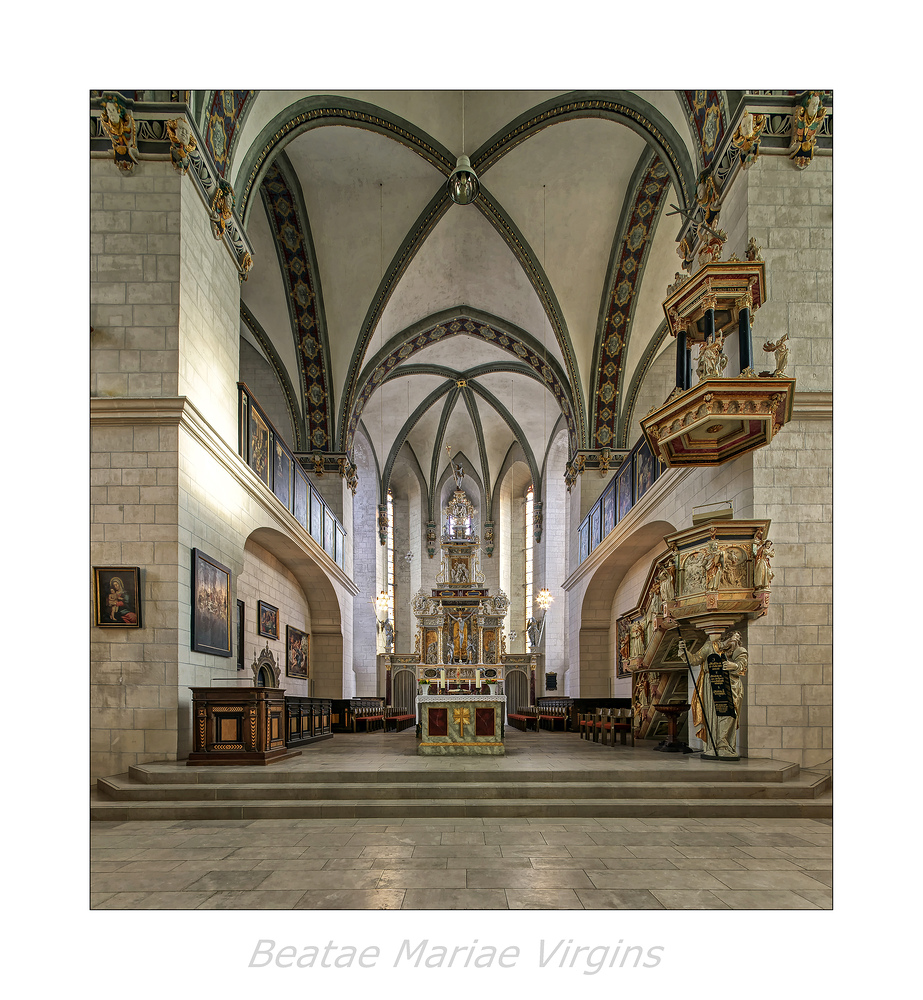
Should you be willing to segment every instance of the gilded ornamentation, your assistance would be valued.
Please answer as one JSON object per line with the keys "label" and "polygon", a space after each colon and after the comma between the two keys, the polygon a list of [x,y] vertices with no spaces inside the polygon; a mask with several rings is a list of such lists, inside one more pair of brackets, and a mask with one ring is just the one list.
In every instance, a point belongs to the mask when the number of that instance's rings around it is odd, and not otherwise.
{"label": "gilded ornamentation", "polygon": [[233,189],[229,183],[223,179],[219,179],[210,205],[212,228],[214,237],[219,240],[224,237],[228,223],[233,218],[234,200]]}
{"label": "gilded ornamentation", "polygon": [[773,577],[770,561],[774,554],[773,545],[770,539],[763,539],[763,532],[760,528],[756,534],[753,544],[754,566],[754,590],[769,590]]}
{"label": "gilded ornamentation", "polygon": [[386,505],[378,505],[378,523],[380,544],[385,545],[387,541],[387,534],[389,523]]}
{"label": "gilded ornamentation", "polygon": [[762,249],[756,242],[755,238],[751,236],[749,239],[745,255],[748,262],[762,262],[763,260],[761,249]]}
{"label": "gilded ornamentation", "polygon": [[738,150],[741,167],[746,170],[757,159],[759,152],[760,138],[767,125],[766,116],[762,114],[754,114],[747,110],[733,134],[731,140],[732,147]]}
{"label": "gilded ornamentation", "polygon": [[675,271],[673,283],[668,286],[667,291],[667,298],[671,295],[680,287],[690,279],[690,275]]}
{"label": "gilded ornamentation", "polygon": [[805,169],[812,160],[816,143],[816,136],[823,123],[828,110],[822,105],[819,91],[806,91],[794,109],[792,117],[792,141],[788,155],[798,169]]}
{"label": "gilded ornamentation", "polygon": [[723,252],[723,248],[728,238],[726,231],[722,229],[713,230],[709,226],[706,230],[703,226],[701,230],[705,233],[704,242],[698,253],[698,262],[700,266],[720,261]]}
{"label": "gilded ornamentation", "polygon": [[102,103],[101,126],[112,142],[113,158],[118,168],[125,173],[130,173],[138,161],[137,138],[137,125],[132,114],[118,93],[107,92],[102,95]]}
{"label": "gilded ornamentation", "polygon": [[246,281],[253,264],[253,260],[251,254],[245,250],[238,264],[239,277],[241,282]]}
{"label": "gilded ornamentation", "polygon": [[711,226],[716,221],[719,213],[718,207],[719,193],[713,176],[707,171],[701,174],[698,180],[696,190],[696,202],[703,211],[705,226]]}
{"label": "gilded ornamentation", "polygon": [[784,377],[786,374],[786,370],[789,358],[788,334],[787,333],[774,342],[768,342],[763,345],[763,351],[767,353],[774,353],[775,357],[775,370],[768,374],[772,377]]}
{"label": "gilded ornamentation", "polygon": [[191,164],[189,154],[197,148],[197,143],[188,122],[182,118],[169,120],[165,124],[166,132],[171,144],[170,151],[171,160],[175,169],[183,175],[187,172]]}
{"label": "gilded ornamentation", "polygon": [[728,364],[728,359],[723,350],[725,338],[722,334],[717,334],[714,340],[704,342],[699,345],[699,354],[697,364],[697,375],[700,381],[709,378],[723,377]]}

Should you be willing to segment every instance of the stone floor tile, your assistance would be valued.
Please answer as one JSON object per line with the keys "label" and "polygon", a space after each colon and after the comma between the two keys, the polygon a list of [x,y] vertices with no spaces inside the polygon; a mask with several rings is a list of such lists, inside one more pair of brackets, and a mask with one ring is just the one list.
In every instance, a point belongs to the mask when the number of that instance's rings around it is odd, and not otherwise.
{"label": "stone floor tile", "polygon": [[[408,830],[400,833],[380,834],[357,831],[344,842],[349,846],[437,846],[441,844],[442,833],[425,830]],[[344,843],[341,838],[340,843]]]}
{"label": "stone floor tile", "polygon": [[547,843],[542,835],[532,828],[524,828],[520,831],[506,830],[499,833],[485,832],[485,844],[489,846],[546,846]]}
{"label": "stone floor tile", "polygon": [[360,852],[359,857],[403,858],[412,858],[415,848],[411,846],[400,846],[373,845],[363,847]]}
{"label": "stone floor tile", "polygon": [[531,869],[467,869],[467,887],[474,889],[486,888],[521,889],[593,888],[593,884],[582,869],[547,869],[539,870]]}
{"label": "stone floor tile", "polygon": [[607,859],[612,858],[624,858],[629,859],[638,857],[632,854],[628,847],[621,845],[613,845],[601,844],[599,845],[574,845],[568,849],[571,856],[577,858],[590,858],[595,857]]}
{"label": "stone floor tile", "polygon": [[500,845],[499,850],[504,858],[532,858],[536,857],[547,858],[567,858],[575,855],[564,845],[550,845],[546,846],[536,845]]}
{"label": "stone floor tile", "polygon": [[308,890],[351,889],[372,889],[377,888],[381,873],[380,869],[368,870],[329,870],[300,872],[290,871],[272,872],[260,887],[265,890],[299,889],[303,892]]}
{"label": "stone floor tile", "polygon": [[335,870],[368,870],[375,869],[380,870],[384,865],[371,858],[354,858],[311,859],[321,863],[318,870],[322,869],[326,871]]}
{"label": "stone floor tile", "polygon": [[726,883],[710,873],[701,871],[657,870],[629,871],[607,870],[589,870],[585,872],[595,888],[630,889],[723,889]]}
{"label": "stone floor tile", "polygon": [[200,876],[200,873],[192,872],[174,873],[140,872],[92,874],[90,881],[91,892],[113,891],[118,892],[138,892],[179,891],[185,889]]}
{"label": "stone floor tile", "polygon": [[792,863],[802,870],[814,872],[819,871],[832,871],[832,858],[809,858],[791,858]]}
{"label": "stone floor tile", "polygon": [[[369,861],[370,867],[382,870],[386,869],[401,870],[407,869],[430,870],[445,870],[449,859],[445,858],[403,857],[379,857],[381,858],[358,859],[362,861]],[[348,867],[348,865],[337,865],[331,864],[326,867]],[[452,867],[465,867],[465,865],[456,865]]]}
{"label": "stone floor tile", "polygon": [[266,857],[279,858],[321,858],[325,859],[334,858],[359,858],[362,854],[363,847],[342,845],[338,847],[327,846],[315,847],[306,847],[298,853],[289,855],[275,853],[271,855],[267,853]]}
{"label": "stone floor tile", "polygon": [[574,889],[507,889],[506,892],[509,909],[555,909],[582,910],[583,906]]}
{"label": "stone floor tile", "polygon": [[530,869],[534,866],[528,857],[503,857],[473,856],[465,854],[445,859],[447,868],[456,869],[460,868],[465,869],[491,868],[512,869]]}
{"label": "stone floor tile", "polygon": [[229,857],[235,853],[233,848],[227,847],[218,847],[211,849],[204,848],[174,849],[162,849],[150,848],[143,851],[134,860],[173,860],[177,861],[223,859]]}
{"label": "stone floor tile", "polygon": [[729,904],[709,890],[678,890],[652,889],[651,894],[662,903],[665,908],[673,910],[690,909],[730,909]]}
{"label": "stone floor tile", "polygon": [[742,858],[737,860],[740,868],[752,871],[796,871],[801,870],[801,867],[792,861],[780,858]]}
{"label": "stone floor tile", "polygon": [[833,896],[832,889],[822,887],[816,890],[800,889],[796,893],[809,901],[822,908],[829,909],[833,908]]}
{"label": "stone floor tile", "polygon": [[[458,845],[424,845],[414,847],[412,857],[439,857],[448,858],[459,855]],[[468,857],[501,857],[501,847],[497,845],[466,845],[463,853]]]}
{"label": "stone floor tile", "polygon": [[[127,862],[123,861],[97,861],[90,861],[90,873],[96,872],[99,873],[119,871]],[[178,862],[176,864],[182,864]]]}
{"label": "stone floor tile", "polygon": [[[137,860],[122,863],[118,870],[124,872],[147,872],[151,873],[160,872],[168,872],[177,869],[185,863],[183,861],[174,859],[175,860]],[[203,861],[202,863],[208,865],[212,863],[211,861]]]}
{"label": "stone floor tile", "polygon": [[792,847],[781,847],[778,849],[781,855],[803,858],[831,858],[833,849],[829,847],[806,844]]}
{"label": "stone floor tile", "polygon": [[208,892],[156,891],[148,892],[135,891],[114,893],[91,906],[96,909],[168,910],[195,909],[208,900],[212,893]]}
{"label": "stone floor tile", "polygon": [[307,909],[325,910],[344,909],[352,910],[369,909],[401,909],[406,892],[402,889],[341,889],[343,890],[309,891],[304,893],[293,908],[298,910]]}
{"label": "stone floor tile", "polygon": [[407,889],[404,896],[401,909],[422,910],[467,910],[508,909],[507,895],[503,889]]}
{"label": "stone floor tile", "polygon": [[340,856],[349,856],[349,851],[342,847],[338,848],[330,847],[302,847],[281,846],[277,847],[265,846],[247,846],[235,849],[226,856],[230,858],[237,858],[263,860],[268,859],[294,859],[304,856],[317,857]]}
{"label": "stone floor tile", "polygon": [[678,848],[674,847],[659,845],[648,846],[646,845],[636,845],[628,847],[631,856],[639,858],[659,858],[663,859],[676,858],[682,858],[683,856]]}
{"label": "stone floor tile", "polygon": [[270,871],[211,871],[204,873],[199,873],[200,877],[188,886],[189,891],[208,891],[212,892],[225,891],[250,890],[258,889],[273,875]]}
{"label": "stone floor tile", "polygon": [[485,832],[479,831],[444,832],[441,836],[441,843],[444,845],[485,845]]}
{"label": "stone floor tile", "polygon": [[[537,870],[560,869],[574,869],[599,868],[606,867],[599,858],[547,857],[533,857],[525,860],[533,868]],[[519,859],[508,859],[511,861]]]}
{"label": "stone floor tile", "polygon": [[833,887],[833,872],[832,871],[815,871],[805,872],[805,874],[812,878],[817,882],[829,887]]}
{"label": "stone floor tile", "polygon": [[671,861],[678,870],[705,870],[709,871],[730,870],[744,870],[749,867],[746,863],[739,860],[723,858],[675,858]]}
{"label": "stone floor tile", "polygon": [[380,880],[376,886],[380,888],[411,889],[434,888],[467,888],[466,869],[447,869],[438,870],[424,869],[420,870],[412,869],[385,869],[381,871]]}
{"label": "stone floor tile", "polygon": [[781,910],[802,909],[818,909],[822,908],[799,893],[789,890],[768,890],[764,891],[754,890],[716,890],[715,895],[733,909],[755,910],[760,909],[777,909]]}
{"label": "stone floor tile", "polygon": [[729,890],[753,890],[757,889],[778,890],[816,889],[819,885],[816,880],[806,873],[798,871],[717,871],[715,877],[725,884]]}
{"label": "stone floor tile", "polygon": [[283,910],[293,909],[304,894],[301,889],[275,890],[229,890],[215,892],[196,908],[205,909],[252,910],[258,909]]}
{"label": "stone floor tile", "polygon": [[678,870],[678,862],[685,859],[672,859],[655,857],[649,858],[637,858],[603,857],[600,865],[592,865],[589,859],[580,859],[586,861],[584,869],[603,869],[645,871],[661,870],[674,871]]}
{"label": "stone floor tile", "polygon": [[699,845],[689,846],[683,845],[676,848],[680,855],[686,858],[726,858],[730,859],[752,857],[752,855],[746,854],[741,848],[725,846],[705,846]]}
{"label": "stone floor tile", "polygon": [[[325,869],[331,859],[324,857],[303,856],[299,858],[284,858],[266,859],[258,861],[254,859],[236,859],[239,864],[251,863],[252,870],[263,871],[314,871]],[[353,862],[358,859],[349,858],[336,860]],[[220,864],[230,864],[230,862],[221,862]]]}
{"label": "stone floor tile", "polygon": [[577,889],[576,894],[584,909],[626,909],[630,910],[653,909],[665,909],[664,904],[650,892],[646,890],[616,889]]}

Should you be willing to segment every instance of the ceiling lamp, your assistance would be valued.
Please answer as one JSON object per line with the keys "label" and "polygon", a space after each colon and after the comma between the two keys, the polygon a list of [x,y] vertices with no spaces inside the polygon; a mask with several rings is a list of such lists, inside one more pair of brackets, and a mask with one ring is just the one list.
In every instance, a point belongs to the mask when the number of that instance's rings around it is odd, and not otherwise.
{"label": "ceiling lamp", "polygon": [[[463,153],[457,159],[456,166],[449,176],[447,182],[447,188],[449,196],[453,203],[460,205],[466,205],[474,202],[478,195],[480,188],[479,181],[471,165],[469,157]],[[465,123],[464,92],[462,92],[462,151],[465,147]]]}
{"label": "ceiling lamp", "polygon": [[548,588],[542,588],[537,595],[535,603],[545,612],[547,612],[553,599]]}
{"label": "ceiling lamp", "polygon": [[477,198],[480,188],[479,181],[466,155],[459,155],[455,168],[449,176],[447,183],[448,192],[451,199],[455,204],[462,205],[470,204]]}

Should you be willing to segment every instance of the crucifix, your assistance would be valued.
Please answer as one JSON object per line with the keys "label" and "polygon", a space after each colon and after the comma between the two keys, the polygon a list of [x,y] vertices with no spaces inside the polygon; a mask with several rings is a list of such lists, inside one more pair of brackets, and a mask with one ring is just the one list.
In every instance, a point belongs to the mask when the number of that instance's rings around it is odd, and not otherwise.
{"label": "crucifix", "polygon": [[453,720],[458,725],[460,738],[464,739],[464,727],[466,724],[470,724],[470,708],[455,708],[453,711]]}

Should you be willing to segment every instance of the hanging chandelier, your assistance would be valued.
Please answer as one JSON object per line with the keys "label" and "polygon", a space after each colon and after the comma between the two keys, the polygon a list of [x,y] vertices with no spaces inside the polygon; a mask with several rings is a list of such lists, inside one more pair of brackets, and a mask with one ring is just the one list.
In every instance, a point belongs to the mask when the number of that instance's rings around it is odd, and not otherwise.
{"label": "hanging chandelier", "polygon": [[547,612],[553,600],[549,590],[546,588],[542,588],[538,593],[535,603],[545,612]]}

